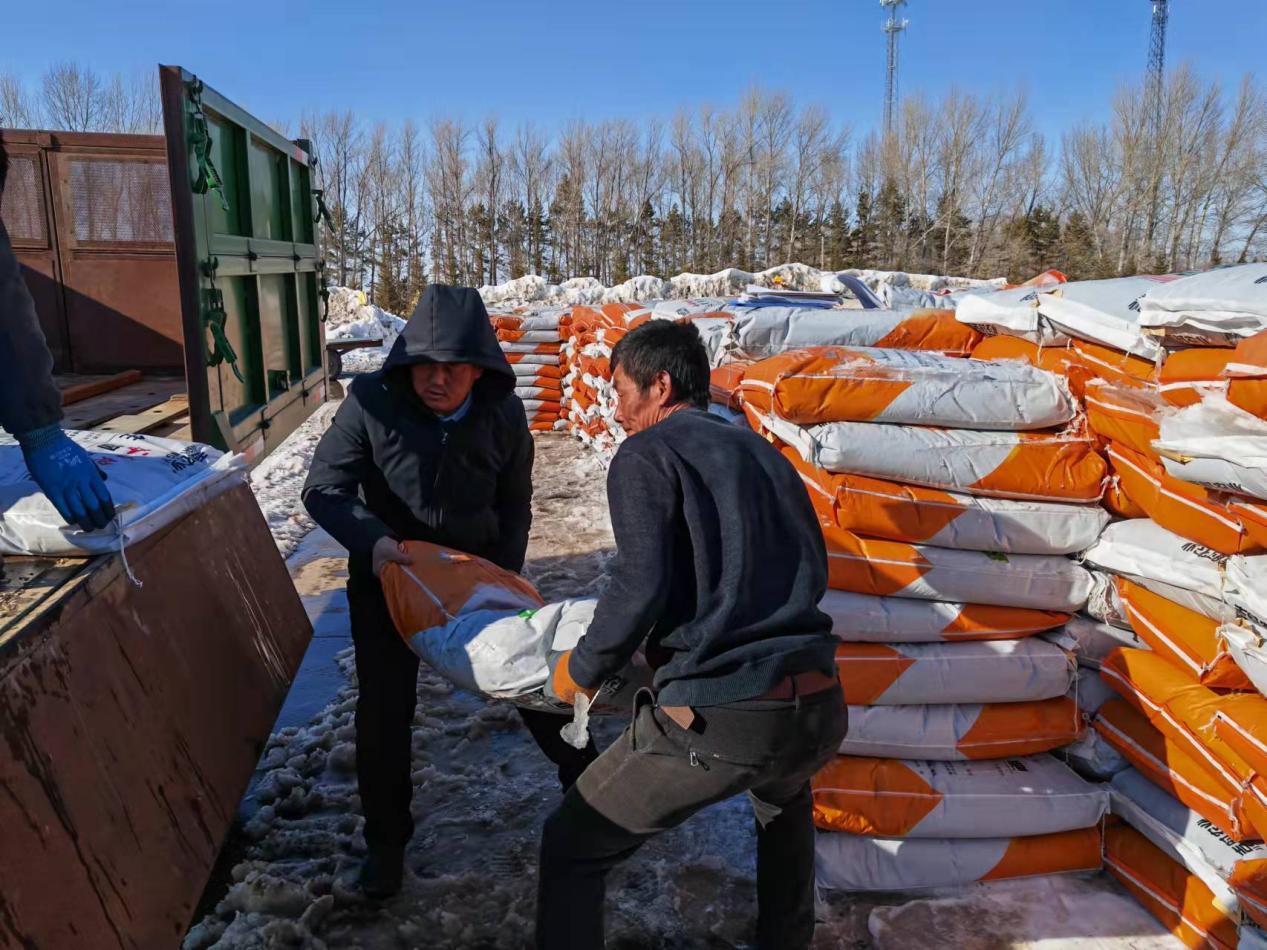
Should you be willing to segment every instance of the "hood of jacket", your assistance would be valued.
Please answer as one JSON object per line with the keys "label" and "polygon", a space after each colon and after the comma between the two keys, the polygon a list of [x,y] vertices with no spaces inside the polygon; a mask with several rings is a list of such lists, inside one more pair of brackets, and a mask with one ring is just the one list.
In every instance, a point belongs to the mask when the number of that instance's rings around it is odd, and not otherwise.
{"label": "hood of jacket", "polygon": [[505,394],[513,390],[515,383],[514,373],[499,345],[482,298],[475,289],[436,284],[426,287],[415,310],[394,344],[384,364],[384,370],[388,371],[427,362],[446,363],[469,363],[483,368],[485,372],[475,385],[477,392]]}

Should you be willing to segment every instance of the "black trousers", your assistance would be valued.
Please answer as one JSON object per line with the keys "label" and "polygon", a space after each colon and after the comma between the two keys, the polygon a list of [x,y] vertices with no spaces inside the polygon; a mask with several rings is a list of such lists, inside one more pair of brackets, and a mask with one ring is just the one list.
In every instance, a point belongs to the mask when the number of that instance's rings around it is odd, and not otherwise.
{"label": "black trousers", "polygon": [[832,689],[790,701],[753,701],[700,709],[690,729],[683,729],[656,707],[648,690],[640,693],[630,727],[589,768],[545,823],[541,848],[536,942],[539,950],[602,950],[605,881],[608,871],[634,853],[648,839],[681,823],[709,805],[747,791],[755,813],[757,840],[757,946],[765,950],[801,950],[810,946],[814,929],[814,836],[810,777],[835,755],[846,732],[847,714],[840,689]]}
{"label": "black trousers", "polygon": [[[410,810],[411,797],[412,726],[417,699],[416,686],[419,659],[407,646],[395,630],[378,581],[353,574],[347,588],[359,691],[355,715],[358,788],[361,798],[366,840],[371,847],[403,847],[413,835],[414,824]],[[526,726],[547,757],[556,765],[563,790],[570,788],[598,755],[592,740],[584,751],[569,746],[558,733],[567,719],[553,713],[519,709]]]}

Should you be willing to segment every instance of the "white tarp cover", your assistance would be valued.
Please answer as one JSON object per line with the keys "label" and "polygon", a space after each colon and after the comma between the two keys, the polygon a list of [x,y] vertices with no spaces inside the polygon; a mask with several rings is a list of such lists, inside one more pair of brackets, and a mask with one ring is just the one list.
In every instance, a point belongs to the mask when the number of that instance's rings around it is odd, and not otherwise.
{"label": "white tarp cover", "polygon": [[1018,287],[993,293],[966,295],[957,302],[956,319],[969,325],[993,328],[1003,334],[1018,337],[1042,344],[1059,344],[1068,340],[1064,334],[1042,325],[1037,307],[1041,289],[1033,287]]}
{"label": "white tarp cover", "polygon": [[1182,278],[1151,290],[1140,302],[1140,322],[1142,326],[1200,331],[1244,337],[1251,336],[1267,328],[1267,261],[1216,269]]}
{"label": "white tarp cover", "polygon": [[1201,403],[1164,415],[1160,424],[1160,438],[1154,442],[1168,473],[1179,479],[1226,491],[1267,499],[1267,422],[1217,396],[1207,396]]}
{"label": "white tarp cover", "polygon": [[67,431],[67,435],[83,448],[107,476],[106,486],[117,510],[116,524],[99,531],[87,532],[66,523],[30,476],[17,442],[10,436],[0,433],[0,554],[50,556],[68,556],[116,552],[122,544],[135,543],[200,506],[219,493],[246,480],[246,462],[241,456],[230,456],[208,446],[145,435],[95,431]]}
{"label": "white tarp cover", "polygon": [[1068,282],[1038,296],[1038,309],[1043,319],[1064,333],[1149,359],[1157,359],[1163,350],[1157,340],[1142,334],[1139,321],[1140,298],[1162,286],[1171,277],[1134,276],[1103,280]]}

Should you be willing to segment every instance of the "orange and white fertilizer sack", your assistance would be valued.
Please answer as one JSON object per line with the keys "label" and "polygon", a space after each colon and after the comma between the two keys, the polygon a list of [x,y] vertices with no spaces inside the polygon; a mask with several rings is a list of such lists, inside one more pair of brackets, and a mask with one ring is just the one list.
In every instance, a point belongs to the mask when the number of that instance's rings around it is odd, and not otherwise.
{"label": "orange and white fertilizer sack", "polygon": [[1249,918],[1260,927],[1267,928],[1267,859],[1257,859],[1243,862],[1234,870],[1229,882],[1240,900],[1242,909]]}
{"label": "orange and white fertilizer sack", "polygon": [[1084,395],[1088,426],[1092,432],[1107,442],[1116,443],[1146,456],[1155,457],[1153,442],[1160,437],[1160,419],[1166,407],[1156,391],[1112,383],[1101,379],[1093,379],[1086,383]]}
{"label": "orange and white fertilizer sack", "polygon": [[1228,557],[1201,545],[1174,534],[1149,519],[1136,519],[1112,523],[1106,528],[1098,542],[1083,554],[1085,561],[1090,565],[1112,573],[1155,580],[1171,586],[1195,592],[1215,600],[1222,600],[1224,586],[1223,569]]}
{"label": "orange and white fertilizer sack", "polygon": [[858,835],[910,838],[958,838],[1013,837],[1059,833],[1095,826],[1108,810],[1108,793],[1080,778],[1058,759],[1045,755],[972,762],[937,762],[840,756],[823,768],[813,779],[814,821],[819,829]]}
{"label": "orange and white fertilizer sack", "polygon": [[796,449],[808,464],[836,473],[847,473],[988,497],[1087,503],[1100,501],[1107,481],[1107,468],[1089,438],[1067,432],[1045,433],[992,432],[853,422],[839,422],[803,427],[745,408],[757,431],[765,430]]}
{"label": "orange and white fertilizer sack", "polygon": [[836,474],[808,465],[795,450],[785,446],[784,455],[792,461],[826,523],[864,536],[966,550],[996,551],[1008,554],[1072,554],[1083,550],[1095,542],[1110,520],[1110,514],[1099,506],[980,497],[847,474]]}
{"label": "orange and white fertilizer sack", "polygon": [[1049,699],[1065,694],[1071,686],[1076,666],[1072,656],[1058,646],[1038,637],[1018,640],[912,644],[841,643],[836,650],[837,671],[848,705],[900,705],[970,703],[1007,703]]}
{"label": "orange and white fertilizer sack", "polygon": [[1004,758],[1050,751],[1075,741],[1083,732],[1083,720],[1075,702],[1066,697],[1038,701],[976,705],[848,706],[849,731],[839,750],[842,755],[945,761],[959,761]]}
{"label": "orange and white fertilizer sack", "polygon": [[1207,815],[1236,840],[1259,837],[1267,827],[1267,780],[1230,744],[1217,735],[1216,716],[1222,710],[1232,710],[1261,729],[1267,729],[1267,700],[1253,693],[1220,695],[1194,682],[1185,672],[1155,653],[1123,649],[1107,657],[1100,674],[1160,732],[1195,761],[1205,773],[1232,794],[1226,815]]}
{"label": "orange and white fertilizer sack", "polygon": [[865,538],[839,529],[824,528],[828,554],[828,584],[832,589],[876,596],[893,596],[924,600],[976,603],[1066,612],[1078,611],[1085,604],[1093,591],[1093,576],[1070,559],[1057,556],[992,554]]}
{"label": "orange and white fertilizer sack", "polygon": [[1023,431],[1063,425],[1075,416],[1074,400],[1060,377],[1024,363],[953,358],[934,353],[893,349],[820,347],[786,353],[749,365],[739,386],[743,400],[762,412],[802,425],[844,421],[875,422],[987,430]]}
{"label": "orange and white fertilizer sack", "polygon": [[977,331],[955,320],[952,310],[844,310],[786,307],[760,307],[738,313],[728,327],[722,352],[724,361],[735,359],[759,360],[784,352],[811,346],[853,346],[935,351],[965,357],[982,338]]}
{"label": "orange and white fertilizer sack", "polygon": [[828,590],[818,607],[833,620],[833,633],[843,641],[879,643],[926,643],[1017,639],[1027,637],[1059,626],[1069,619],[1069,613],[989,605],[916,600]]}
{"label": "orange and white fertilizer sack", "polygon": [[1209,767],[1207,762],[1191,753],[1189,744],[1172,739],[1152,724],[1140,710],[1124,699],[1116,699],[1102,705],[1094,719],[1094,729],[1151,782],[1206,819],[1233,840],[1240,842],[1256,836],[1240,826],[1242,790],[1235,782]]}
{"label": "orange and white fertilizer sack", "polygon": [[1126,887],[1146,909],[1192,950],[1235,950],[1238,941],[1236,924],[1219,905],[1213,892],[1197,877],[1135,830],[1124,824],[1116,824],[1106,830],[1104,838],[1104,862],[1106,869]]}
{"label": "orange and white fertilizer sack", "polygon": [[1267,625],[1267,555],[1253,556],[1239,556],[1228,559],[1226,569],[1225,599],[1241,613],[1261,624]]}
{"label": "orange and white fertilizer sack", "polygon": [[1182,407],[1193,405],[1210,396],[1220,397],[1260,418],[1267,418],[1267,332],[1239,341],[1235,348],[1194,348],[1170,352],[1158,375],[1161,395],[1171,405]]}
{"label": "orange and white fertilizer sack", "polygon": [[928,888],[959,887],[975,883],[1060,873],[1098,871],[1101,867],[1101,836],[1098,826],[1055,834],[1020,837],[946,838],[883,838],[837,833],[820,833],[816,840],[816,877],[819,887],[845,891],[905,891]]}
{"label": "orange and white fertilizer sack", "polygon": [[1217,904],[1231,917],[1237,913],[1238,899],[1227,881],[1240,861],[1267,858],[1267,845],[1235,842],[1213,824],[1154,784],[1143,774],[1132,768],[1113,777],[1111,792],[1111,809],[1170,858],[1180,863],[1210,889]]}
{"label": "orange and white fertilizer sack", "polygon": [[1163,418],[1155,448],[1162,457],[1166,470],[1175,478],[1217,489],[1267,499],[1267,422],[1219,397],[1209,397],[1198,404],[1169,414]]}
{"label": "orange and white fertilizer sack", "polygon": [[[551,706],[541,692],[548,678],[548,654],[573,648],[588,628],[597,600],[569,600],[546,605],[530,582],[481,558],[425,542],[403,542],[413,564],[387,564],[380,578],[393,624],[408,647],[435,670],[457,686],[491,698],[512,700],[524,705]],[[631,666],[631,673],[600,696],[605,708],[626,710],[635,690],[650,681]]]}
{"label": "orange and white fertilizer sack", "polygon": [[1267,696],[1267,629],[1257,624],[1243,622],[1239,624],[1226,624],[1219,627],[1217,633],[1219,640],[1223,643],[1233,659],[1253,688],[1262,695]]}
{"label": "orange and white fertilizer sack", "polygon": [[1261,546],[1226,500],[1215,496],[1204,487],[1173,477],[1159,462],[1123,446],[1111,444],[1105,450],[1113,472],[1125,495],[1158,524],[1172,532],[1225,555],[1261,550]]}
{"label": "orange and white fertilizer sack", "polygon": [[1222,631],[1228,626],[1172,601],[1124,578],[1118,578],[1117,586],[1125,611],[1133,629],[1146,647],[1157,652],[1181,668],[1186,669],[1195,680],[1205,686],[1233,690],[1251,690],[1252,684],[1231,653],[1228,642]]}
{"label": "orange and white fertilizer sack", "polygon": [[1232,339],[1251,336],[1267,328],[1267,263],[1253,263],[1225,268],[1218,268],[1178,279],[1152,290],[1140,301],[1139,317],[1141,326],[1174,334],[1193,342],[1207,336]]}

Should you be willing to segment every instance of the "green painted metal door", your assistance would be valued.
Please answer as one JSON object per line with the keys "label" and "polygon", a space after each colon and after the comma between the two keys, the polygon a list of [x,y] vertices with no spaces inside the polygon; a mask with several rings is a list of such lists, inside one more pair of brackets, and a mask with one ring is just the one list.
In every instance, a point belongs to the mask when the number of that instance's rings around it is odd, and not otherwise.
{"label": "green painted metal door", "polygon": [[178,66],[164,66],[160,69],[167,144],[193,434],[196,439],[257,458],[273,449],[325,400],[324,331],[325,286],[318,242],[319,193],[314,191],[313,164],[306,141],[291,142]]}

